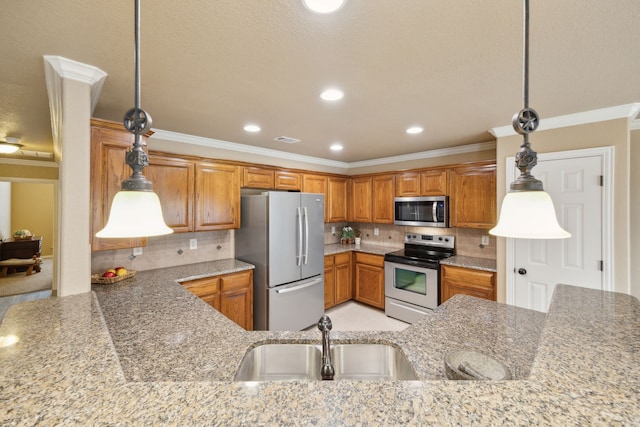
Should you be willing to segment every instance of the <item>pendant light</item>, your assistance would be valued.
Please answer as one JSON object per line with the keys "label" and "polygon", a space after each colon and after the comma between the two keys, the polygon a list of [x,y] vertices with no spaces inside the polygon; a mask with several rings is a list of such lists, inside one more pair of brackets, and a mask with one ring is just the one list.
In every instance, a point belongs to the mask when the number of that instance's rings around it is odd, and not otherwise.
{"label": "pendant light", "polygon": [[510,190],[503,200],[498,224],[488,232],[493,235],[514,238],[537,239],[554,239],[567,238],[572,236],[558,224],[553,203],[549,194],[544,191],[542,182],[531,175],[531,170],[537,163],[537,153],[530,148],[529,135],[535,131],[539,124],[539,117],[536,111],[528,106],[529,18],[529,0],[524,0],[524,108],[513,116],[512,124],[516,132],[523,135],[523,142],[515,158],[516,167],[520,170],[521,174],[510,186]]}
{"label": "pendant light", "polygon": [[113,200],[107,225],[95,235],[100,238],[132,238],[170,234],[174,231],[165,224],[159,199],[152,189],[152,184],[142,173],[143,168],[148,166],[148,157],[142,147],[142,136],[150,129],[152,122],[151,116],[140,107],[140,0],[135,0],[135,107],[126,112],[123,120],[124,126],[127,130],[135,135],[134,143],[130,151],[126,153],[126,162],[133,171],[132,175],[122,183],[121,191],[116,194]]}

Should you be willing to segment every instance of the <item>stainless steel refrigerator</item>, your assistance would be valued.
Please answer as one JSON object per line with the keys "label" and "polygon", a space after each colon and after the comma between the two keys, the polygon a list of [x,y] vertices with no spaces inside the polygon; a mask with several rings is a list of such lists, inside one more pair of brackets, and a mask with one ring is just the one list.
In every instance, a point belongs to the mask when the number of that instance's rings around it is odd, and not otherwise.
{"label": "stainless steel refrigerator", "polygon": [[317,322],[324,310],[324,194],[268,191],[258,195],[242,195],[241,200],[241,228],[235,231],[235,258],[255,265],[254,276],[254,330],[301,330]]}

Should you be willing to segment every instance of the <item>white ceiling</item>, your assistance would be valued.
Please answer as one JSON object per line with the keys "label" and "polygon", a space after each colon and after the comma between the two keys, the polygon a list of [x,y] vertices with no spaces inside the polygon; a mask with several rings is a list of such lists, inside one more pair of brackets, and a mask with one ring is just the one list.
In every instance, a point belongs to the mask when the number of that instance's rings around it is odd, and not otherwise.
{"label": "white ceiling", "polygon": [[[142,105],[152,116],[157,129],[346,162],[352,162],[450,147],[493,140],[488,130],[507,124],[522,105],[522,1],[507,0],[350,0],[334,15],[314,15],[297,0],[142,0]],[[0,18],[0,136],[21,136],[25,150],[52,152],[51,131],[42,55],[57,55],[97,67],[109,74],[93,116],[118,121],[133,104],[133,0],[54,0],[39,2],[3,0]],[[543,119],[640,101],[640,0],[538,0],[531,2],[531,30],[530,103]],[[345,90],[345,99],[331,105],[319,100],[320,91],[333,84]],[[260,124],[262,132],[250,135],[241,128],[249,122]],[[296,144],[283,144],[272,140],[281,135],[303,140]],[[423,134],[407,135],[404,130],[413,124],[425,127]],[[328,149],[333,142],[341,142],[346,148],[338,154]]]}

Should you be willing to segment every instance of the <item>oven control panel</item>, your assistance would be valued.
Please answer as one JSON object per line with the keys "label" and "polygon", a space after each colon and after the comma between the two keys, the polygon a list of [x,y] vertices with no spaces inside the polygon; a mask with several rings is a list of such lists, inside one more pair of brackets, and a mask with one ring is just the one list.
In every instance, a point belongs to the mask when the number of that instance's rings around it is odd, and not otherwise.
{"label": "oven control panel", "polygon": [[405,244],[417,244],[427,246],[435,246],[445,248],[454,248],[455,236],[447,235],[432,235],[413,233],[406,233],[404,240]]}

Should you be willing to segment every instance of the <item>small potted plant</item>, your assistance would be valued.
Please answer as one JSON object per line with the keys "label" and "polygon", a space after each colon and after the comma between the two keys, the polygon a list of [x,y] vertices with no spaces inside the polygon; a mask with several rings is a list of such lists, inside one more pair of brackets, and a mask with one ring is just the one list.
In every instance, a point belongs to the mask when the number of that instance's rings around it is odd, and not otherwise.
{"label": "small potted plant", "polygon": [[354,236],[355,232],[353,228],[352,227],[347,225],[343,227],[341,237],[341,243],[344,244],[349,244],[353,243]]}
{"label": "small potted plant", "polygon": [[354,232],[354,236],[355,244],[358,245],[361,243],[361,231],[357,229],[355,229]]}
{"label": "small potted plant", "polygon": [[25,229],[17,229],[13,234],[14,241],[15,240],[29,240],[32,238],[32,234],[29,230]]}

